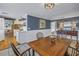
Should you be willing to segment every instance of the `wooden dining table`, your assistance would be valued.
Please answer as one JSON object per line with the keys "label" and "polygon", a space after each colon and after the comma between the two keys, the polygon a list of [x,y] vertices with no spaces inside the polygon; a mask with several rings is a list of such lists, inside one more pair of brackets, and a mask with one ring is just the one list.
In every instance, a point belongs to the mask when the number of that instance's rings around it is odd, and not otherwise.
{"label": "wooden dining table", "polygon": [[[50,36],[49,38],[45,37],[46,38],[40,38],[42,39],[32,41],[28,43],[29,46],[40,55],[43,56],[64,56],[66,52],[68,47],[70,44],[70,40],[64,39],[56,39],[54,44],[52,41],[52,43],[50,42],[51,40]],[[52,39],[53,41],[53,38]]]}

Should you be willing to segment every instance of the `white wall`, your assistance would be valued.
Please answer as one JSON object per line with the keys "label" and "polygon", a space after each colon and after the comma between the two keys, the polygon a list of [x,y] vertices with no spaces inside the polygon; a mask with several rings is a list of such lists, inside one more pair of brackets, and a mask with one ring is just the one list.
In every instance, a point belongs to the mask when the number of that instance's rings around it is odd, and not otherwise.
{"label": "white wall", "polygon": [[2,18],[0,18],[0,41],[4,39],[5,35],[4,34],[4,19]]}
{"label": "white wall", "polygon": [[51,22],[51,30],[52,32],[56,30],[56,20],[55,22]]}
{"label": "white wall", "polygon": [[17,40],[21,43],[32,41],[37,39],[36,36],[37,31],[38,32],[42,32],[43,33],[45,37],[51,34],[51,29],[46,29],[42,30],[33,30],[29,31],[25,32],[27,31],[23,32],[25,31],[21,32],[18,32],[17,36]]}

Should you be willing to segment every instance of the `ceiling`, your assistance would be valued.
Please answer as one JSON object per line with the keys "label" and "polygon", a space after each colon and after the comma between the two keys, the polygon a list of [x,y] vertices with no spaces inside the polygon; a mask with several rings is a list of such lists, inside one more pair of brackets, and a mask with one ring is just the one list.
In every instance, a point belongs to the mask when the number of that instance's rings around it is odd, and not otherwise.
{"label": "ceiling", "polygon": [[69,17],[70,16],[71,17],[75,16],[79,16],[79,4],[77,3],[56,3],[53,9],[45,9],[43,5],[43,3],[0,3],[0,9],[1,13],[15,18],[25,17],[27,14],[30,15],[38,17],[43,18],[50,20],[55,20],[55,19]]}

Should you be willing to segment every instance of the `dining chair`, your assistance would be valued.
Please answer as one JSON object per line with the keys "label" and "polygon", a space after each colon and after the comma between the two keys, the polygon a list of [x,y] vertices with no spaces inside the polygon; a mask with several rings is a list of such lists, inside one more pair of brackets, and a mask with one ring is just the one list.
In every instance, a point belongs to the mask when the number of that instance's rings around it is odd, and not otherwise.
{"label": "dining chair", "polygon": [[37,39],[40,39],[44,37],[43,33],[42,32],[38,32],[36,35]]}
{"label": "dining chair", "polygon": [[[31,53],[31,48],[26,49],[26,50],[21,53],[20,52],[12,42],[11,45],[13,51],[16,56],[29,56],[27,55],[32,56],[33,56]],[[33,52],[33,51],[32,50],[32,52]]]}
{"label": "dining chair", "polygon": [[66,56],[79,56],[79,50],[73,47],[69,46],[67,50],[67,52]]}
{"label": "dining chair", "polygon": [[51,32],[51,33],[50,37],[57,38],[57,36],[56,31],[55,31]]}
{"label": "dining chair", "polygon": [[76,47],[79,51],[79,41],[76,41]]}

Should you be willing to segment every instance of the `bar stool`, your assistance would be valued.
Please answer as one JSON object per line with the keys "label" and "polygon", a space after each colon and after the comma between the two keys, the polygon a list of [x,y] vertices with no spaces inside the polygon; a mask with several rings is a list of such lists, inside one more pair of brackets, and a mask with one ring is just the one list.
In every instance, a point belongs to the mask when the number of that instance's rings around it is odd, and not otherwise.
{"label": "bar stool", "polygon": [[67,39],[71,39],[71,32],[71,31],[67,31],[67,36],[70,37],[70,38]]}
{"label": "bar stool", "polygon": [[64,35],[65,35],[64,37],[66,40],[67,36],[67,31],[64,31]]}
{"label": "bar stool", "polygon": [[63,29],[61,33],[62,37],[61,35],[62,39],[65,39],[65,31]]}
{"label": "bar stool", "polygon": [[59,31],[60,38],[62,38],[62,34],[63,34],[62,30]]}
{"label": "bar stool", "polygon": [[57,40],[59,37],[59,31],[60,30],[56,31],[57,35]]}
{"label": "bar stool", "polygon": [[58,38],[62,38],[63,36],[62,37],[63,33],[64,35],[63,30],[58,30],[57,32],[57,36]]}

